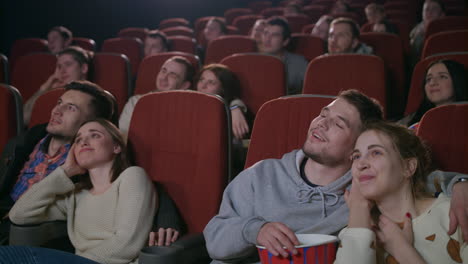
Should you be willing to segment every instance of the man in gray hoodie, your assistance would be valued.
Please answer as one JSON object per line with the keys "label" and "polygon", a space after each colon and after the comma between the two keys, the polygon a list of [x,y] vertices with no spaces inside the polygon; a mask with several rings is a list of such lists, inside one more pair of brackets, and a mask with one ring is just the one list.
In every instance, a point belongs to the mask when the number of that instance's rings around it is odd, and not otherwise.
{"label": "man in gray hoodie", "polygon": [[308,233],[337,234],[348,222],[348,209],[344,199],[344,191],[351,183],[351,162],[349,158],[364,123],[382,119],[382,110],[378,103],[363,94],[353,90],[349,90],[341,93],[332,103],[322,109],[321,113],[310,123],[307,138],[301,150],[295,150],[286,154],[280,159],[270,159],[259,162],[241,173],[229,184],[224,193],[219,213],[209,222],[204,231],[207,249],[214,263],[254,263],[258,262],[255,244],[263,245],[274,255],[288,256],[289,252],[296,254],[294,246],[299,244],[295,233]]}

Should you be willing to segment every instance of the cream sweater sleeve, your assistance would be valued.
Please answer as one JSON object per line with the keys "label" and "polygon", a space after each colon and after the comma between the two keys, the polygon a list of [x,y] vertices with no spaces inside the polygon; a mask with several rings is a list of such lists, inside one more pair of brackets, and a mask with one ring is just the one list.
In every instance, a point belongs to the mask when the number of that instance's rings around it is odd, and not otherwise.
{"label": "cream sweater sleeve", "polygon": [[353,263],[368,264],[376,264],[376,258],[375,241],[376,239],[375,234],[372,230],[365,228],[344,228],[339,234],[340,243],[340,247],[338,249],[336,257],[335,264]]}
{"label": "cream sweater sleeve", "polygon": [[123,172],[119,177],[121,181],[118,191],[119,195],[115,216],[115,230],[114,235],[100,243],[99,246],[91,248],[85,252],[82,256],[90,258],[101,263],[128,263],[137,258],[140,250],[145,244],[152,225],[153,219],[156,209],[156,194],[153,185],[143,169],[139,167],[130,167]]}
{"label": "cream sweater sleeve", "polygon": [[58,220],[65,220],[67,213],[67,194],[74,190],[74,185],[61,167],[59,167],[37,184],[35,184],[21,196],[19,200],[15,204],[9,213],[9,217],[12,222],[19,225],[31,224],[35,224],[47,221]]}

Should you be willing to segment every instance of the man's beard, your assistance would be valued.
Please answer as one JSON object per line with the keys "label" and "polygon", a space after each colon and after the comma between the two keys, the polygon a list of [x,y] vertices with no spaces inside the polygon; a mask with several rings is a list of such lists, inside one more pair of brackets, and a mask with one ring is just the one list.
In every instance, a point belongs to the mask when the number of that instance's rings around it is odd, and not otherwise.
{"label": "man's beard", "polygon": [[318,153],[314,153],[308,152],[305,148],[305,144],[302,148],[302,150],[304,153],[306,157],[319,164],[329,167],[336,167],[343,164],[341,160],[338,160],[328,155],[324,155],[324,154],[320,152]]}

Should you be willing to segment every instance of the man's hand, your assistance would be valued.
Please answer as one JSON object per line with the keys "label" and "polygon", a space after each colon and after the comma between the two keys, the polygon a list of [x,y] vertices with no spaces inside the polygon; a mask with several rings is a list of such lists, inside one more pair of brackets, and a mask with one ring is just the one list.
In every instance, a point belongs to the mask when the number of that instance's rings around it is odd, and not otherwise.
{"label": "man's hand", "polygon": [[151,246],[168,246],[172,243],[176,241],[178,239],[179,233],[178,231],[172,228],[166,228],[168,229],[160,228],[159,228],[158,232],[150,232],[148,245]]}
{"label": "man's hand", "polygon": [[450,219],[450,223],[448,233],[450,235],[454,234],[458,226],[460,225],[463,236],[464,241],[468,241],[468,182],[459,182],[453,185],[451,204],[449,215]]}
{"label": "man's hand", "polygon": [[276,256],[280,254],[286,258],[290,254],[282,247],[286,247],[286,249],[294,255],[298,253],[294,245],[299,245],[299,241],[293,231],[289,229],[286,225],[278,222],[272,222],[266,224],[262,226],[257,237],[257,243],[263,246],[271,253]]}

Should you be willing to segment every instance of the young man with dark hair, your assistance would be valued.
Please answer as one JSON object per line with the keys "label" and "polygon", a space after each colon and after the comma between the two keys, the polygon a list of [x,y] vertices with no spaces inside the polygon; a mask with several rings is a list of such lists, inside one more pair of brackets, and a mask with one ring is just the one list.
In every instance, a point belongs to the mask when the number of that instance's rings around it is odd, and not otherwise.
{"label": "young man with dark hair", "polygon": [[262,53],[270,54],[279,58],[284,62],[285,66],[287,81],[287,94],[298,94],[302,92],[302,86],[306,69],[308,64],[307,60],[301,55],[291,53],[286,50],[291,38],[291,31],[288,22],[282,18],[278,17],[275,17],[268,19],[262,38]]}
{"label": "young man with dark hair", "polygon": [[328,53],[331,54],[349,53],[362,54],[373,54],[373,48],[362,43],[359,41],[360,31],[358,24],[353,20],[349,18],[340,17],[335,19],[331,22],[329,31],[328,40]]}
{"label": "young man with dark hair", "polygon": [[[357,91],[350,90],[342,92],[332,103],[322,109],[321,113],[311,121],[306,139],[302,148],[286,154],[280,159],[269,159],[261,161],[239,174],[226,188],[218,215],[211,219],[204,231],[207,249],[214,263],[258,263],[258,256],[255,245],[265,246],[274,255],[281,255],[286,258],[290,253],[297,254],[294,246],[300,244],[295,233],[307,233],[336,234],[347,225],[349,211],[344,199],[344,190],[350,186],[352,178],[350,170],[351,166],[350,156],[354,148],[355,142],[366,123],[382,119],[382,109],[376,101]],[[466,190],[457,190],[462,193]]]}
{"label": "young man with dark hair", "polygon": [[153,30],[148,33],[148,34],[144,42],[144,54],[145,58],[147,56],[169,51],[170,47],[170,44],[168,39],[167,38],[166,34],[161,31],[157,30]]}
{"label": "young man with dark hair", "polygon": [[71,45],[72,41],[73,35],[71,31],[65,27],[61,26],[56,26],[49,30],[47,37],[49,51],[54,54],[58,53],[62,50]]}

